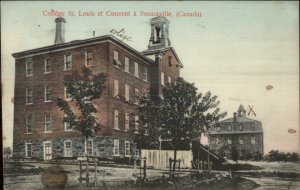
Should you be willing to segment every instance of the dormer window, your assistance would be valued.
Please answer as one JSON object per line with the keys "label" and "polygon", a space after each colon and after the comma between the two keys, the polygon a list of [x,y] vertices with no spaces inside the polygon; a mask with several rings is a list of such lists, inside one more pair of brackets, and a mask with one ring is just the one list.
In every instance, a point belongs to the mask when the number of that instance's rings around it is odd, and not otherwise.
{"label": "dormer window", "polygon": [[239,124],[239,130],[242,131],[243,129],[243,125],[241,124]]}
{"label": "dormer window", "polygon": [[255,126],[253,122],[251,125],[251,131],[254,131],[255,130]]}
{"label": "dormer window", "polygon": [[232,125],[228,124],[230,125],[227,125],[227,130],[230,131],[232,130]]}
{"label": "dormer window", "polygon": [[114,58],[113,62],[114,66],[119,67],[122,65],[120,61],[119,60],[119,55],[118,51],[114,50]]}

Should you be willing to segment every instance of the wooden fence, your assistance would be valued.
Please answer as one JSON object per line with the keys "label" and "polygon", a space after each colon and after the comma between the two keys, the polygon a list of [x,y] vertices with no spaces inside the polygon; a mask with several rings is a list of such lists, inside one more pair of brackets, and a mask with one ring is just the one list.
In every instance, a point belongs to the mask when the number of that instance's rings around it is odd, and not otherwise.
{"label": "wooden fence", "polygon": [[[174,159],[174,151],[172,150],[152,150],[142,149],[141,154],[142,157],[146,157],[146,162],[147,166],[151,166],[155,168],[165,169],[169,168],[169,158]],[[193,158],[192,151],[177,151],[177,160],[181,159],[181,168],[191,168],[191,162]]]}

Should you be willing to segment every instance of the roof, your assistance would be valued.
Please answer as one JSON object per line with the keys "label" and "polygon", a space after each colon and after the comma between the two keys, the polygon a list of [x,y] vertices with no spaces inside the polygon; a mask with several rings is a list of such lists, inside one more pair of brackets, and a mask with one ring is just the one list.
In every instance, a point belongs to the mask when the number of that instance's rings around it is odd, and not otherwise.
{"label": "roof", "polygon": [[166,51],[171,50],[175,57],[178,63],[178,64],[182,69],[183,67],[183,65],[180,60],[174,48],[172,47],[164,47],[162,48],[150,50],[146,50],[141,52],[146,56],[152,55],[154,54],[161,53]]}
{"label": "roof", "polygon": [[[234,118],[230,118],[220,121],[213,125],[212,129],[211,127],[209,133],[213,135],[216,134],[246,134],[263,133],[262,124],[260,121],[244,117],[236,117],[236,121],[235,122]],[[238,128],[235,128],[235,126],[240,126],[238,125],[243,124],[243,130],[239,130]],[[232,124],[233,127],[232,130],[228,130],[227,127],[228,124]],[[254,130],[251,130],[251,125],[254,124],[255,128]],[[218,132],[217,130],[218,124],[221,128]]]}
{"label": "roof", "polygon": [[83,45],[87,45],[92,43],[96,43],[104,41],[109,40],[125,48],[126,48],[133,53],[146,62],[150,63],[154,63],[155,62],[144,55],[144,54],[136,50],[120,40],[111,35],[105,35],[103,36],[92,38],[81,40],[75,40],[70,42],[54,45],[47,46],[24,51],[11,54],[15,59],[20,58],[27,56],[31,56],[29,55],[43,53],[51,51],[58,51],[65,48],[70,48],[73,46]]}
{"label": "roof", "polygon": [[238,112],[245,112],[246,111],[243,105],[241,104],[238,109]]}
{"label": "roof", "polygon": [[[244,117],[237,117],[236,119],[237,123],[250,122],[260,122],[260,121]],[[234,118],[230,118],[217,122],[220,123],[227,123],[234,122]]]}

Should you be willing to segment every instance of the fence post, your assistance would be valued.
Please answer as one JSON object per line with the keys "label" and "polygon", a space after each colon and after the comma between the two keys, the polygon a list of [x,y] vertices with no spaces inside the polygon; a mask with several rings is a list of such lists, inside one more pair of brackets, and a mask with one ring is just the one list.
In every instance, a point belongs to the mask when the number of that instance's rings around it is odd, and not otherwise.
{"label": "fence post", "polygon": [[146,157],[144,157],[144,179],[146,179]]}
{"label": "fence post", "polygon": [[82,164],[80,160],[79,161],[79,179],[78,179],[81,184],[82,182]]}
{"label": "fence post", "polygon": [[89,179],[89,170],[88,159],[86,162],[86,184],[88,187]]}
{"label": "fence post", "polygon": [[173,159],[169,158],[169,176],[171,179],[171,176],[172,172],[171,174],[172,168],[172,160]]}
{"label": "fence post", "polygon": [[178,168],[178,178],[180,175],[180,167],[181,159],[177,160],[179,161]]}
{"label": "fence post", "polygon": [[97,185],[97,161],[95,159],[95,180],[94,178],[95,182],[95,188]]}

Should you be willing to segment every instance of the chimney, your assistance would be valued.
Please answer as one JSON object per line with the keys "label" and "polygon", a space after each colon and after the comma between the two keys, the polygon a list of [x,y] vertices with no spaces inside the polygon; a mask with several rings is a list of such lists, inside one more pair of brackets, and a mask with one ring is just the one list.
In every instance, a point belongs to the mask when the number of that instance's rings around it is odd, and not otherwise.
{"label": "chimney", "polygon": [[65,41],[65,26],[64,26],[66,22],[66,21],[63,17],[59,17],[55,19],[56,25],[55,38],[54,45],[63,44]]}
{"label": "chimney", "polygon": [[233,113],[234,117],[234,123],[238,122],[237,121],[237,113],[235,112]]}

